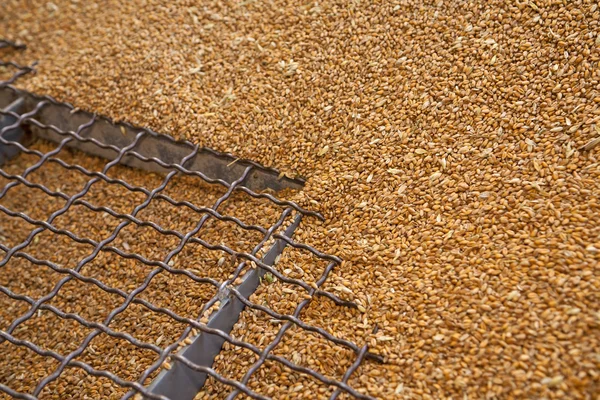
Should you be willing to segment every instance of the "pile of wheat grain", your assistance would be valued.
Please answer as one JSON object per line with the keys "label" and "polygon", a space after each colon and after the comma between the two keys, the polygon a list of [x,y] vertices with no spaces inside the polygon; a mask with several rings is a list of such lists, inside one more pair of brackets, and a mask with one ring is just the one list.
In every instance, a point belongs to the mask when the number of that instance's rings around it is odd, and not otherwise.
{"label": "pile of wheat grain", "polygon": [[[294,199],[325,214],[325,224],[309,223],[298,233],[299,239],[346,260],[325,283],[327,288],[360,303],[362,310],[349,314],[321,300],[302,314],[303,321],[324,327],[338,335],[372,343],[372,350],[388,357],[386,364],[366,363],[348,381],[356,388],[379,398],[501,397],[590,398],[600,390],[600,252],[600,148],[589,144],[600,136],[600,11],[596,1],[340,1],[148,1],[95,3],[57,0],[28,7],[11,0],[2,21],[5,35],[31,45],[19,58],[23,62],[39,59],[39,74],[20,85],[35,92],[54,95],[77,106],[142,125],[282,169],[288,176],[305,175],[308,185]],[[275,352],[339,378],[354,358],[304,333],[291,331]],[[314,398],[333,389],[268,363],[249,384],[253,389],[277,398]],[[267,341],[278,327],[263,316],[247,312],[234,332],[252,342]],[[221,357],[215,368],[228,376],[240,379],[254,357],[232,348]],[[295,294],[281,291],[277,282],[261,289],[254,298],[285,310]],[[289,254],[306,274],[322,267],[308,257]],[[210,381],[202,398],[223,397],[225,388]]]}

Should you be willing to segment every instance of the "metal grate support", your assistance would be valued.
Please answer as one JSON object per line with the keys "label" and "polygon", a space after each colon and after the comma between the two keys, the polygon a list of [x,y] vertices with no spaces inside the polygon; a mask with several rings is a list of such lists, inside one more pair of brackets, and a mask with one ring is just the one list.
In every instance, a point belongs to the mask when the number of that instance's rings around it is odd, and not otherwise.
{"label": "metal grate support", "polygon": [[[0,62],[0,66],[15,71],[8,80],[0,81],[0,176],[9,181],[0,191],[0,200],[10,195],[10,189],[19,186],[49,197],[65,200],[65,204],[44,220],[8,208],[0,203],[0,215],[6,215],[35,226],[25,240],[13,247],[0,242],[0,249],[5,255],[0,261],[0,272],[11,259],[24,259],[33,264],[50,269],[63,277],[48,294],[36,299],[0,285],[1,295],[28,304],[29,310],[14,319],[7,329],[0,331],[0,343],[24,347],[42,356],[56,359],[60,364],[53,372],[41,379],[31,394],[19,392],[0,381],[0,391],[19,399],[36,399],[47,386],[65,373],[67,366],[80,368],[90,375],[105,378],[128,390],[123,399],[139,395],[149,399],[192,399],[202,388],[207,378],[211,377],[231,388],[227,399],[234,399],[241,393],[254,399],[269,398],[248,388],[249,382],[266,360],[278,363],[334,389],[331,400],[342,394],[360,399],[372,398],[348,385],[348,379],[366,359],[382,362],[381,357],[368,352],[368,348],[334,336],[322,328],[307,324],[300,319],[301,312],[318,296],[326,297],[341,307],[357,307],[353,303],[321,289],[330,272],[341,263],[340,259],[292,239],[293,232],[305,218],[322,218],[319,214],[261,191],[302,187],[303,181],[286,178],[279,179],[279,172],[246,160],[238,160],[231,155],[219,153],[124,123],[116,124],[105,118],[75,109],[50,97],[37,96],[11,86],[17,79],[34,70],[11,62]],[[357,357],[341,380],[332,379],[312,369],[300,366],[284,357],[273,354],[272,350],[281,342],[287,330],[294,326],[316,334],[333,344],[352,350]],[[197,316],[182,315],[138,297],[159,274],[183,275],[195,282],[213,286],[217,294],[204,305],[202,314],[218,304],[218,308],[204,324]],[[111,372],[97,369],[77,359],[89,346],[91,341],[101,334],[124,340],[133,345],[156,353],[158,358],[136,381],[126,380]],[[14,336],[17,328],[32,318],[40,310],[47,310],[60,318],[72,320],[92,330],[78,347],[68,354],[60,354]],[[110,323],[133,303],[187,325],[178,340],[164,347],[138,340],[129,333],[112,329]],[[67,313],[49,303],[70,280],[85,283],[122,298],[121,306],[113,309],[101,323],[90,321],[75,313]],[[115,288],[81,272],[85,266],[105,251],[153,267],[141,285],[130,291]],[[194,243],[208,250],[222,252],[238,263],[231,278],[217,279],[201,276],[187,269],[172,268],[171,262],[186,246]],[[130,225],[150,228],[163,235],[175,236],[180,242],[163,259],[157,260],[116,247],[113,243],[121,231]],[[73,269],[31,255],[27,249],[43,231],[94,247],[93,251],[78,261]],[[120,221],[110,235],[100,242],[57,227],[54,221],[75,206],[82,206],[95,213],[106,213]],[[305,298],[290,315],[283,314],[249,299],[267,273],[306,292]],[[245,308],[258,310],[275,319],[285,322],[272,342],[262,348],[230,336],[232,329]],[[235,193],[242,193],[250,199],[266,201],[283,209],[278,221],[268,228],[245,223],[236,217],[223,214],[218,209]],[[210,219],[232,223],[243,230],[259,232],[264,237],[251,252],[237,251],[223,244],[212,244],[196,236]],[[306,252],[328,263],[316,285],[288,277],[274,266],[275,259],[288,247]],[[190,201],[176,200],[162,192],[176,176],[191,177],[203,182],[223,187],[227,191],[210,207],[199,206]],[[183,233],[140,218],[140,213],[158,198],[175,207],[188,208],[202,216],[188,233]],[[129,213],[116,212],[110,204],[98,206],[83,199],[98,182],[115,185],[144,195],[145,199]],[[31,180],[30,176],[48,163],[56,163],[66,170],[74,171],[86,177],[87,181],[82,190],[71,196]],[[220,375],[212,366],[225,342],[253,352],[258,358],[239,382]],[[119,164],[159,172],[164,178],[161,184],[152,190],[109,176],[109,170]],[[101,170],[90,170],[80,165],[66,163],[58,154],[68,147],[109,159]],[[8,173],[3,167],[20,154],[35,156],[39,160],[19,174]],[[48,140],[57,144],[53,150],[44,153],[28,145],[32,138]],[[148,387],[143,383],[161,368],[167,359],[173,360],[172,368],[162,370]],[[10,42],[0,41],[0,47],[19,48]],[[182,347],[192,332],[198,332],[191,342]],[[258,254],[270,242],[271,246],[262,258]]]}

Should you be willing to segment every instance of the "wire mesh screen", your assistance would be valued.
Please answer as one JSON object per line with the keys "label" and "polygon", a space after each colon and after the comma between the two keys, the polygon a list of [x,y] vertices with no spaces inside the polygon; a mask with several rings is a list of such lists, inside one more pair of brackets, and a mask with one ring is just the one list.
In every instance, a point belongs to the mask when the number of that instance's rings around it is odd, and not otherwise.
{"label": "wire mesh screen", "polygon": [[[357,306],[321,288],[332,270],[341,260],[291,238],[294,231],[301,223],[321,216],[271,194],[250,190],[248,182],[260,166],[252,163],[237,167],[239,174],[225,181],[192,168],[203,149],[189,144],[179,158],[144,155],[140,150],[157,135],[149,130],[138,129],[126,146],[100,140],[88,134],[100,121],[93,115],[72,129],[51,125],[42,118],[56,106],[67,106],[49,97],[31,97],[11,85],[34,68],[3,61],[0,93],[10,93],[10,103],[2,105],[0,125],[0,346],[0,392],[15,398],[32,399],[58,393],[65,397],[179,399],[194,398],[208,380],[221,386],[221,397],[232,399],[241,396],[257,399],[284,397],[281,392],[259,393],[251,388],[250,382],[261,377],[260,369],[271,364],[319,383],[327,397],[371,398],[366,392],[349,386],[348,380],[366,358],[380,360],[364,347],[301,320],[301,313],[320,297],[342,308]],[[355,355],[340,377],[331,377],[314,366],[303,365],[280,349],[290,332],[301,330]],[[230,332],[245,308],[268,318],[279,326],[276,335],[265,335],[258,344]],[[275,282],[285,285],[283,292],[295,293],[293,305],[282,310],[252,301],[252,293]],[[233,378],[219,372],[213,365],[220,351],[251,352],[253,361],[244,363],[242,377]],[[285,261],[288,252],[299,252],[323,265],[320,274],[311,277],[295,272]],[[73,149],[83,146],[95,155],[107,150],[108,160]],[[131,159],[153,172],[130,168]],[[16,48],[13,43],[3,41],[0,48]]]}

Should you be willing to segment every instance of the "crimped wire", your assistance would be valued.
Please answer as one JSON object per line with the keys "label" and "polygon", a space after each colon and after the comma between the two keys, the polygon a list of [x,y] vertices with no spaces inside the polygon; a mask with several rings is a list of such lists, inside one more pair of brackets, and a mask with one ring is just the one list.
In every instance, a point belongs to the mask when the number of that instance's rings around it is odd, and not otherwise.
{"label": "crimped wire", "polygon": [[[241,381],[245,385],[249,382],[250,378],[255,374],[269,357],[272,350],[280,343],[284,336],[286,331],[294,325],[293,321],[288,320],[280,329],[275,338],[261,353],[259,358],[247,371]],[[346,392],[359,399],[371,399],[371,397],[358,392],[349,386],[344,382],[335,381],[324,376],[315,371],[304,368],[303,372],[316,378],[322,382],[332,385]],[[298,318],[303,309],[311,303],[312,297],[318,289],[323,284],[336,264],[332,262],[327,267],[320,278],[316,283],[316,288],[311,287],[309,294],[311,297],[302,301],[296,308],[293,314],[293,318]],[[233,400],[240,394],[240,390],[236,389],[227,396],[227,400]],[[271,356],[279,361],[279,357]]]}

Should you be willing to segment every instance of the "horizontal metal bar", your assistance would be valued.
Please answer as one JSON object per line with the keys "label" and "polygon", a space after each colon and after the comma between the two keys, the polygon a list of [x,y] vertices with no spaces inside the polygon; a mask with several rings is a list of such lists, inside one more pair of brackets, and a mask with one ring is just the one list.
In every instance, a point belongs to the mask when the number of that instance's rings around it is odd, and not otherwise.
{"label": "horizontal metal bar", "polygon": [[[251,190],[260,191],[267,189],[278,191],[285,189],[301,189],[305,182],[300,179],[293,179],[280,175],[279,171],[264,167],[250,160],[239,159],[230,154],[220,153],[207,148],[201,148],[196,156],[188,165],[188,170],[201,172],[212,178],[219,178],[231,184],[249,166],[255,167],[243,186]],[[84,138],[94,138],[100,142],[123,148],[131,144],[140,131],[149,132],[136,147],[136,152],[148,158],[157,158],[168,164],[176,163],[193,149],[194,145],[186,141],[177,141],[171,137],[125,123],[117,123],[105,117],[97,117],[94,124],[84,132]],[[74,130],[95,116],[91,113],[73,108],[70,104],[58,102],[51,98],[38,96],[10,86],[0,88],[0,107],[13,101],[18,98],[23,98],[25,110],[33,109],[41,102],[47,102],[40,110],[35,119],[45,125],[53,125],[64,131]],[[90,142],[72,141],[66,145],[97,156],[112,160],[118,155],[114,150],[100,147]],[[152,162],[145,162],[133,156],[125,156],[121,163],[129,166],[154,172],[167,173],[167,169]],[[55,142],[60,142],[65,138],[60,133],[33,125],[28,125],[33,135]]]}

